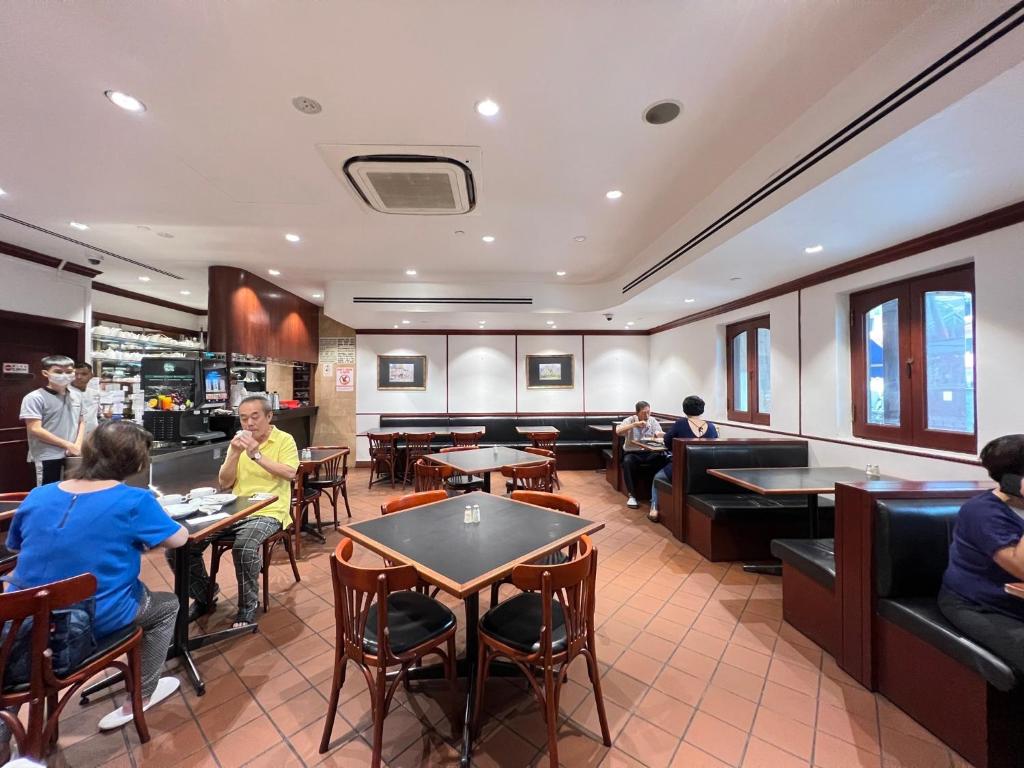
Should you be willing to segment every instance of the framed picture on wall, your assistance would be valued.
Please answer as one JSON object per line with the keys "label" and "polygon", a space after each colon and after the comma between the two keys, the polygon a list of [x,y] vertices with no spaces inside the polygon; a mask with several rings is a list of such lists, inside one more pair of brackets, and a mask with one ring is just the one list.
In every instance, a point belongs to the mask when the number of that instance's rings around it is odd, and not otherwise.
{"label": "framed picture on wall", "polygon": [[426,371],[427,367],[426,356],[382,356],[377,356],[378,390],[426,390]]}
{"label": "framed picture on wall", "polygon": [[572,354],[559,354],[557,355],[526,355],[527,389],[574,389],[574,362]]}

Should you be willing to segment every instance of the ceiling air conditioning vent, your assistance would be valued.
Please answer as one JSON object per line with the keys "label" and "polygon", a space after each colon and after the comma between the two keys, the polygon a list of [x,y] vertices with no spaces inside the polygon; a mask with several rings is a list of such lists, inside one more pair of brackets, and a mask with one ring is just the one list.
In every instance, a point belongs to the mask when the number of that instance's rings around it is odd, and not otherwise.
{"label": "ceiling air conditioning vent", "polygon": [[448,215],[469,213],[475,206],[475,190],[472,172],[466,164],[446,157],[418,155],[377,154],[352,157],[342,165],[345,175],[365,202],[372,208],[383,213],[413,215]]}

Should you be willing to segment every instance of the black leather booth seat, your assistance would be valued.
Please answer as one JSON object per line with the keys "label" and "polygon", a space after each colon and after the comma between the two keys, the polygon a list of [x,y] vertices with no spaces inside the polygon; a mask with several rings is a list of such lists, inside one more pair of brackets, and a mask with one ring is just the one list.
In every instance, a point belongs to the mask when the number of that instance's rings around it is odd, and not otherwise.
{"label": "black leather booth seat", "polygon": [[[549,416],[481,416],[427,417],[407,416],[397,417],[385,416],[380,419],[380,427],[399,429],[404,426],[429,427],[457,427],[482,426],[487,430],[480,444],[485,446],[498,445],[513,447],[523,447],[531,445],[527,435],[518,433],[515,427],[550,426],[559,430],[557,449],[605,449],[609,443],[608,436],[588,428],[592,424],[609,424],[622,417],[610,416],[569,416],[553,414]],[[447,437],[438,437],[438,443],[449,443]]]}
{"label": "black leather booth seat", "polygon": [[936,599],[947,563],[953,528],[963,499],[878,500],[876,505],[875,552],[875,575],[878,615],[931,644],[975,671],[998,691],[1014,690],[1018,682],[1012,668],[993,654],[963,635],[944,618],[938,608]]}
{"label": "black leather booth seat", "polygon": [[781,560],[785,566],[794,568],[828,589],[834,589],[836,576],[835,541],[832,537],[821,539],[774,539],[771,544],[772,555]]}

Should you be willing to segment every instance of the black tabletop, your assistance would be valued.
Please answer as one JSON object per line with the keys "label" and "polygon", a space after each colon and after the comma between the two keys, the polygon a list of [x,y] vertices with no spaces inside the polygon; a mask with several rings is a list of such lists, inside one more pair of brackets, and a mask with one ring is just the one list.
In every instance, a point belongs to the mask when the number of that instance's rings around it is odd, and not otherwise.
{"label": "black tabletop", "polygon": [[451,466],[465,474],[476,474],[482,472],[497,470],[504,466],[508,466],[540,462],[545,460],[545,457],[519,450],[500,446],[463,451],[455,451],[426,455],[426,459]]}
{"label": "black tabletop", "polygon": [[440,426],[435,427],[417,426],[381,427],[367,429],[360,435],[413,434],[427,434],[432,432],[439,436],[454,434],[461,434],[486,433],[486,427],[482,425],[478,426],[471,425],[454,427]]}
{"label": "black tabletop", "polygon": [[859,482],[878,479],[891,480],[896,479],[885,475],[880,478],[868,478],[864,470],[851,467],[783,467],[775,468],[709,469],[707,473],[764,495],[824,493],[832,493],[836,483]]}
{"label": "black tabletop", "polygon": [[[472,493],[343,527],[342,532],[376,552],[413,565],[426,580],[459,597],[465,597],[504,577],[517,565],[561,548],[580,536],[604,528],[602,523],[485,493]],[[479,503],[481,522],[477,524],[464,524],[465,505]]]}
{"label": "black tabletop", "polygon": [[300,459],[301,463],[306,464],[319,464],[343,453],[343,449],[322,449],[314,448],[310,450],[310,458],[306,459]]}

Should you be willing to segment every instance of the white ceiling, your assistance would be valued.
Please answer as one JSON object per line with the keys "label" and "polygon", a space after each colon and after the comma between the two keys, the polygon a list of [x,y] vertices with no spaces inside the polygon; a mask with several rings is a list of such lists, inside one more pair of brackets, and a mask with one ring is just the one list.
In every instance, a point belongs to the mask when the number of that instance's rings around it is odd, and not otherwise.
{"label": "white ceiling", "polygon": [[[283,272],[273,281],[306,297],[325,291],[328,314],[355,327],[385,327],[412,318],[414,327],[444,327],[541,328],[554,311],[562,328],[608,327],[603,311],[648,327],[1024,198],[1019,126],[1024,120],[1024,30],[1018,29],[636,291],[623,296],[622,286],[762,184],[769,176],[856,116],[1004,10],[1006,2],[794,2],[771,0],[629,3],[599,0],[573,2],[221,3],[187,7],[172,3],[42,2],[5,5],[0,34],[0,188],[0,212],[179,275],[183,281],[166,277],[106,258],[102,281],[192,306],[205,306],[206,267],[216,263]],[[321,155],[327,145],[479,146],[479,206],[466,217],[396,217],[371,212],[336,177]],[[533,296],[533,311],[466,312],[443,304],[404,314],[351,305],[351,295]],[[84,248],[0,219],[0,239],[85,264]],[[643,108],[663,97],[683,102],[683,116],[665,127],[641,121]],[[102,96],[109,87],[129,92],[149,105],[142,116],[121,112]],[[289,102],[301,94],[321,101],[323,113],[303,116]],[[488,95],[503,106],[497,118],[481,119],[472,105]],[[825,243],[825,253],[806,258],[803,245]],[[603,197],[613,187],[625,191],[618,202]],[[86,233],[68,228],[70,219],[89,224]],[[283,239],[287,231],[303,236],[294,246]]]}

